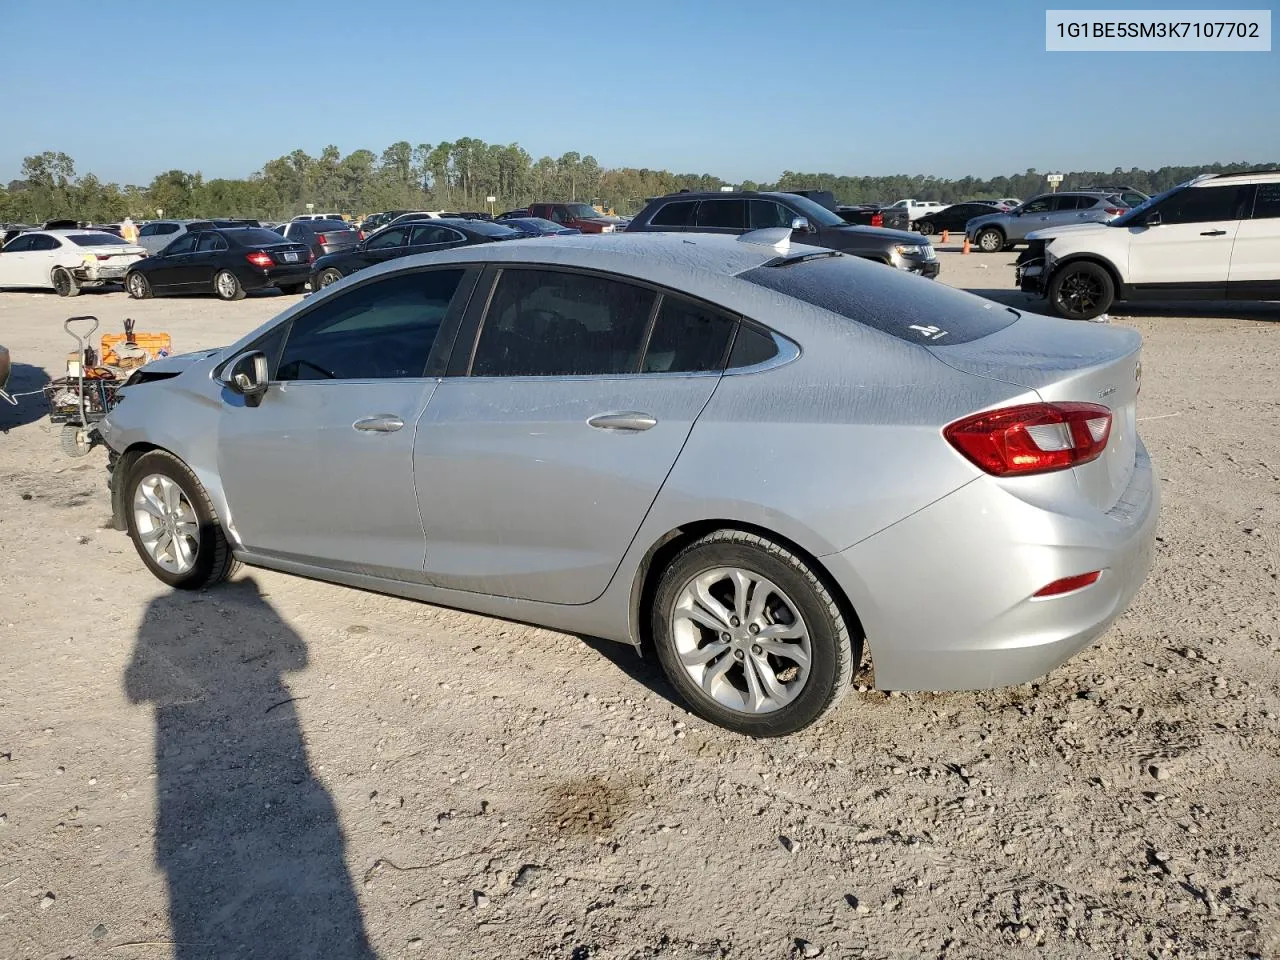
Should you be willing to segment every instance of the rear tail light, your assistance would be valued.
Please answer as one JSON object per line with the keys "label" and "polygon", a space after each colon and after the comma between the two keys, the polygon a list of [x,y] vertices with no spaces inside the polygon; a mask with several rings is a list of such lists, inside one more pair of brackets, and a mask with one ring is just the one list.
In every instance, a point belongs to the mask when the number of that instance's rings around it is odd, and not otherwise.
{"label": "rear tail light", "polygon": [[363,230],[359,230],[357,233],[357,238],[359,242],[365,240],[365,234]]}
{"label": "rear tail light", "polygon": [[977,414],[952,423],[943,430],[944,437],[964,456],[985,472],[1001,477],[1036,474],[1071,468],[1097,459],[1106,447],[1112,423],[1112,412],[1104,406],[1089,403],[1064,402],[1026,404]]}
{"label": "rear tail light", "polygon": [[878,213],[872,215],[870,221],[870,225],[874,227],[883,227],[884,223],[883,215]]}
{"label": "rear tail light", "polygon": [[257,251],[249,253],[246,257],[246,260],[253,265],[260,268],[266,268],[272,266],[274,261],[271,255],[263,251]]}
{"label": "rear tail light", "polygon": [[103,261],[110,260],[112,255],[104,255],[99,254],[95,256],[98,261]]}
{"label": "rear tail light", "polygon": [[1109,207],[1105,208],[1105,213],[1109,215],[1120,215],[1126,212],[1124,208]]}
{"label": "rear tail light", "polygon": [[1037,598],[1042,598],[1061,595],[1075,591],[1091,585],[1097,582],[1101,575],[1101,571],[1093,571],[1086,573],[1067,577],[1054,581],[1038,590],[1033,596]]}
{"label": "rear tail light", "polygon": [[327,238],[325,234],[316,234],[316,240],[319,244],[323,245],[328,242]]}

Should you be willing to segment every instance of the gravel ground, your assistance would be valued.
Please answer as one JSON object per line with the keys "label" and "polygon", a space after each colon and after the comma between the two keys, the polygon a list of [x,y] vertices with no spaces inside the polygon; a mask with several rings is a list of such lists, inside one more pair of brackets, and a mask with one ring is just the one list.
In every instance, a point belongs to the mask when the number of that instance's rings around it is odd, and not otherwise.
{"label": "gravel ground", "polygon": [[[711,727],[681,709],[653,666],[621,647],[258,570],[209,593],[174,595],[146,573],[125,536],[109,530],[101,449],[80,461],[64,458],[36,403],[0,414],[0,870],[0,956],[30,958],[380,957],[731,958],[1280,957],[1280,678],[1277,579],[1280,532],[1280,306],[1144,309],[1112,321],[1135,325],[1146,338],[1140,418],[1164,485],[1164,514],[1155,569],[1132,609],[1095,645],[1038,683],[994,692],[889,696],[859,687],[824,724],[786,740],[755,742]],[[131,315],[141,330],[168,329],[181,350],[224,343],[280,310],[287,298],[130,300],[116,291],[65,302],[51,295],[0,294],[0,338],[14,353],[19,391],[60,368],[70,343],[58,326],[71,311],[96,313],[110,331]],[[944,253],[943,280],[1022,306],[1007,255]]]}

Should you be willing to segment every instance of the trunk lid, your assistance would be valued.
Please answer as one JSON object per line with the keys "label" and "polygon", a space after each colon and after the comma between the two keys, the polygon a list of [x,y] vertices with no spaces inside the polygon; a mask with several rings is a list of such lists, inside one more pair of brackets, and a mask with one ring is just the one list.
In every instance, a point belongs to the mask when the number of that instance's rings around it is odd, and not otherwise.
{"label": "trunk lid", "polygon": [[1076,401],[1103,405],[1111,410],[1113,421],[1105,452],[1096,460],[1069,470],[1086,501],[1105,512],[1117,504],[1135,470],[1137,444],[1136,403],[1140,382],[1141,336],[1132,329],[1023,314],[1018,321],[990,335],[966,343],[926,347],[937,359],[959,371],[1032,389],[1046,402]]}
{"label": "trunk lid", "polygon": [[288,242],[261,248],[270,255],[277,264],[286,265],[305,264],[309,262],[310,249],[306,244]]}

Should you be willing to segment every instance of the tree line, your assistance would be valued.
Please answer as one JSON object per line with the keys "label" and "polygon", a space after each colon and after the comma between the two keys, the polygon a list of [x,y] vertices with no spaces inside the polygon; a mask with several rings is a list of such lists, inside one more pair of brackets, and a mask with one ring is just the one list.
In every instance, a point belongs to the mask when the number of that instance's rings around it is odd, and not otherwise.
{"label": "tree line", "polygon": [[[246,179],[204,179],[201,173],[172,169],[159,174],[146,186],[104,183],[92,173],[78,174],[72,157],[51,150],[24,158],[21,177],[0,190],[0,222],[37,223],[60,216],[105,224],[130,216],[136,220],[169,217],[237,216],[280,220],[304,212],[309,202],[317,212],[369,213],[393,209],[487,210],[490,195],[498,211],[538,201],[585,201],[632,214],[650,197],[680,190],[715,190],[732,184],[714,175],[625,167],[604,170],[593,156],[572,152],[536,160],[517,144],[491,144],[471,137],[438,144],[395,142],[380,153],[361,148],[345,155],[332,144],[313,157],[301,149],[272,160]],[[1033,168],[1007,177],[946,179],[923,175],[857,176],[787,171],[774,183],[747,181],[732,186],[757,190],[810,188],[830,190],[840,203],[889,202],[906,197],[944,202],[1030,196],[1048,189],[1043,174]],[[1152,195],[1203,172],[1233,172],[1257,166],[1245,163],[1217,163],[1205,166],[1168,166],[1155,170],[1078,171],[1065,173],[1060,189],[1127,186]]]}

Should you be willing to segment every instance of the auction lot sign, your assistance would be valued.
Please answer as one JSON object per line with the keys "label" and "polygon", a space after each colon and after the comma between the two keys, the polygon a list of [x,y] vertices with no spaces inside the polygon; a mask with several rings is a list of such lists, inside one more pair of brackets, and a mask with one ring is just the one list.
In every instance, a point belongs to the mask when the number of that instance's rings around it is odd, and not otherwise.
{"label": "auction lot sign", "polygon": [[1086,10],[1046,10],[1046,50],[1053,52],[1118,52],[1141,51],[1191,52],[1201,51],[1238,52],[1271,52],[1271,10]]}

